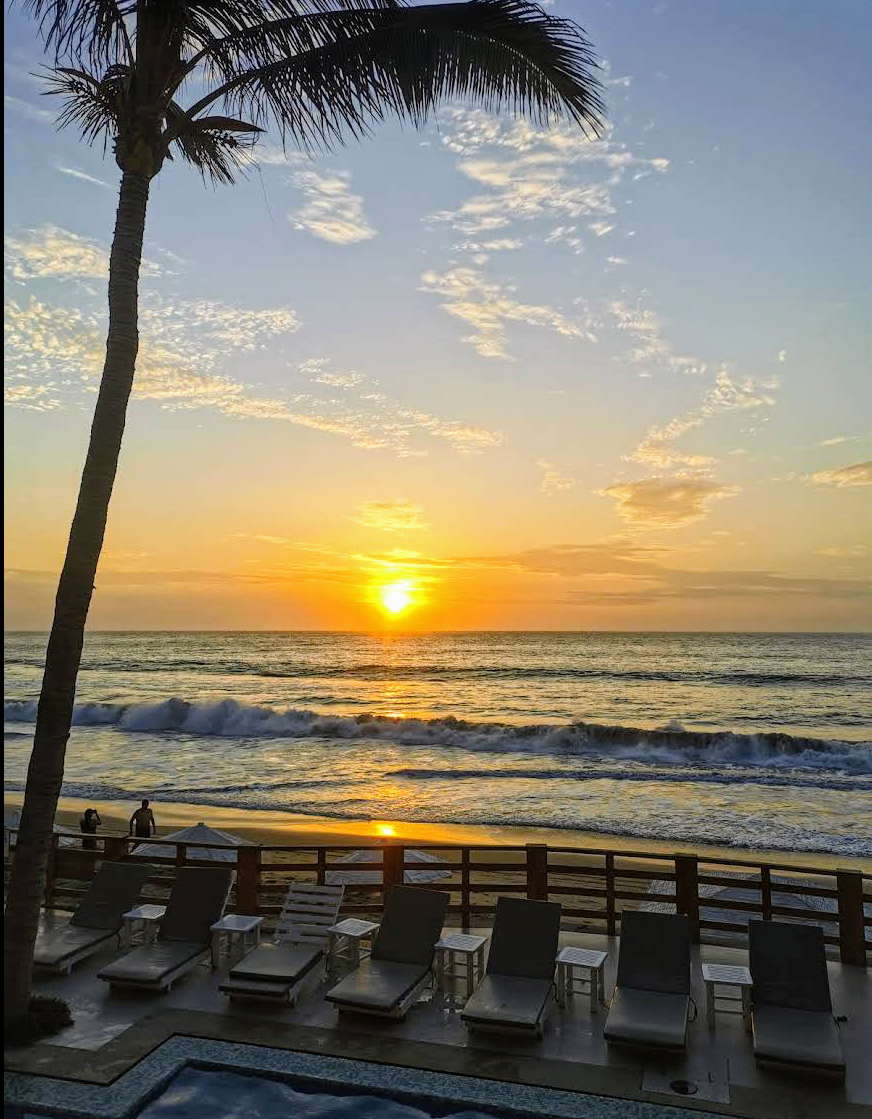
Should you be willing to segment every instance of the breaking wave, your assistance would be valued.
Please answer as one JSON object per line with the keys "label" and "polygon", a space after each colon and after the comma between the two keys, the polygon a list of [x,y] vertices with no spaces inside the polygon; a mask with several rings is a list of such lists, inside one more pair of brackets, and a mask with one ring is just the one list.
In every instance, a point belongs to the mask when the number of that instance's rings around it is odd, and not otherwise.
{"label": "breaking wave", "polygon": [[[853,775],[872,774],[872,742],[855,743],[766,732],[747,734],[685,730],[678,722],[656,730],[585,723],[515,725],[495,722],[473,722],[450,717],[426,719],[363,714],[351,716],[324,714],[302,709],[260,706],[229,699],[193,702],[176,697],[156,702],[103,703],[91,702],[76,704],[73,722],[76,726],[113,726],[127,732],[175,733],[226,738],[264,738],[375,739],[409,746],[454,747],[483,752],[519,752],[546,755],[589,756],[639,760],[647,763],[729,765],[838,771]],[[36,719],[36,700],[5,700],[4,715],[6,722],[31,723]]]}

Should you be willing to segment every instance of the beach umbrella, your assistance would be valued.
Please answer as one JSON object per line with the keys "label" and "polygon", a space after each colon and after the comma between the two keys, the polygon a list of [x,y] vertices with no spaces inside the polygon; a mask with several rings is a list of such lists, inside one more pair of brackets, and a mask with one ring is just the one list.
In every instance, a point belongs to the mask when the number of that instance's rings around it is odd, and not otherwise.
{"label": "beach umbrella", "polygon": [[[236,863],[236,850],[227,850],[196,846],[196,844],[221,844],[231,847],[251,845],[248,841],[232,834],[209,826],[202,822],[195,825],[159,838],[168,842],[183,843],[187,845],[186,855],[187,859],[207,860]],[[171,846],[166,846],[162,843],[146,843],[138,845],[131,851],[132,855],[148,858],[174,857],[176,852]]]}
{"label": "beach umbrella", "polygon": [[[404,878],[405,883],[415,883],[430,882],[451,877],[452,871],[446,865],[445,860],[427,852],[409,849],[405,850],[405,861],[428,864],[425,869],[405,869]],[[329,885],[345,884],[350,885],[381,884],[382,876],[380,872],[375,870],[356,871],[352,870],[331,870],[326,873],[325,882]],[[374,862],[383,862],[383,849],[375,848],[355,851],[339,858],[334,862],[348,864]]]}
{"label": "beach umbrella", "polygon": [[[16,847],[17,837],[17,831],[20,827],[21,811],[17,809],[4,809],[4,847]],[[72,846],[77,844],[77,840],[71,836],[65,836],[58,840],[60,846]],[[53,827],[54,833],[72,831],[73,827],[55,823]]]}

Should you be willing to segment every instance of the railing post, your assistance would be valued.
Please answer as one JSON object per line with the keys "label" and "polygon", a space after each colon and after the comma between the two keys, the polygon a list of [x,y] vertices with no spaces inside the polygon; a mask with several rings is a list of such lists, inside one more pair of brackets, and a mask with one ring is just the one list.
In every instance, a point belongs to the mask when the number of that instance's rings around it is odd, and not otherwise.
{"label": "railing post", "polygon": [[677,913],[688,916],[691,924],[691,938],[693,943],[699,943],[700,939],[698,877],[698,862],[696,856],[675,854],[674,859],[676,875],[676,905]]}
{"label": "railing post", "polygon": [[236,848],[236,911],[247,916],[260,916],[260,860],[261,854],[259,846],[248,845]]}
{"label": "railing post", "polygon": [[320,847],[317,850],[316,881],[317,885],[321,886],[325,885],[326,879],[326,848]]}
{"label": "railing post", "polygon": [[761,902],[762,918],[765,920],[771,920],[772,916],[772,904],[771,873],[769,867],[764,867],[761,867]]}
{"label": "railing post", "polygon": [[841,963],[862,966],[866,965],[866,952],[862,876],[858,871],[837,870],[836,874],[837,886],[840,952]]}
{"label": "railing post", "polygon": [[526,844],[526,853],[527,898],[531,900],[548,900],[548,847],[544,844]]}
{"label": "railing post", "polygon": [[616,933],[615,883],[615,858],[613,854],[607,852],[605,856],[606,928],[608,937],[614,937]]}
{"label": "railing post", "polygon": [[128,837],[109,836],[105,836],[103,840],[103,856],[106,861],[120,861],[127,857],[128,851]]}
{"label": "railing post", "polygon": [[390,844],[383,849],[383,906],[386,905],[391,890],[394,886],[403,884],[404,880],[405,847],[400,844]]}
{"label": "railing post", "polygon": [[469,848],[464,847],[461,851],[461,921],[462,929],[468,930],[470,926],[470,853]]}

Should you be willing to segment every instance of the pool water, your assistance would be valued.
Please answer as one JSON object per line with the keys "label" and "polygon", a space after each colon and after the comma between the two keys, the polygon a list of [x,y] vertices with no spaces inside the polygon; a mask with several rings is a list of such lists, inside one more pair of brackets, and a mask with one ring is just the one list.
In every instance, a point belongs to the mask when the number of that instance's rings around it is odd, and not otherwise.
{"label": "pool water", "polygon": [[[277,1119],[287,1117],[298,1119],[433,1119],[434,1112],[387,1098],[364,1094],[333,1095],[318,1091],[303,1091],[279,1080],[225,1071],[213,1071],[189,1067],[178,1074],[164,1091],[139,1113],[138,1119]],[[437,1114],[452,1119],[494,1119],[492,1115],[473,1110],[443,1110]]]}
{"label": "pool water", "polygon": [[[467,1109],[458,1111],[449,1104],[436,1111],[429,1102],[426,1110],[390,1098],[361,1093],[336,1095],[323,1092],[301,1090],[282,1080],[248,1074],[190,1067],[182,1070],[159,1095],[137,1113],[136,1119],[427,1119],[496,1119],[496,1114]],[[7,1119],[46,1119],[35,1113],[11,1109],[4,1112]]]}
{"label": "pool water", "polygon": [[[658,1104],[354,1060],[345,1058],[174,1035],[107,1086],[8,1072],[4,1075],[4,1119],[254,1119],[547,1119],[690,1119],[677,1100]],[[719,1119],[712,1112],[695,1110],[693,1119]]]}

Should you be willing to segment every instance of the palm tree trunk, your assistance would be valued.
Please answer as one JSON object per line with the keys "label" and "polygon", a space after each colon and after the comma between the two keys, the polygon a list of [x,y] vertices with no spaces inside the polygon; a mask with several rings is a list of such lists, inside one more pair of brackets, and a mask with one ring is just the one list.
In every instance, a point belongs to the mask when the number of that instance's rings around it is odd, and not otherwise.
{"label": "palm tree trunk", "polygon": [[47,650],[33,746],[28,769],[23,808],[4,915],[4,1022],[7,1028],[27,1010],[34,949],[56,808],[63,779],[65,753],[72,719],[77,675],[80,664],[85,626],[104,537],[110,499],[115,478],[138,347],[138,284],[149,184],[146,175],[123,172],[109,270],[109,322],[106,356],[74,518],[57,593],[54,617]]}

